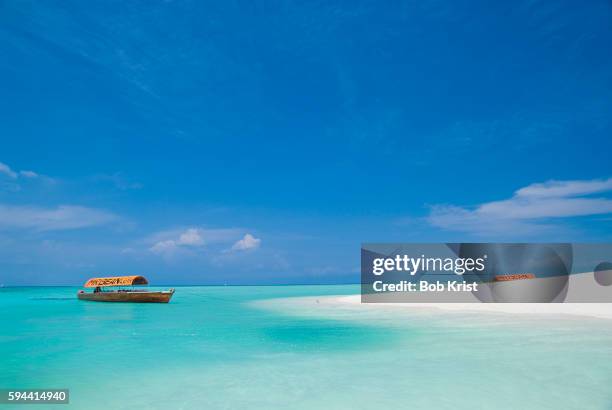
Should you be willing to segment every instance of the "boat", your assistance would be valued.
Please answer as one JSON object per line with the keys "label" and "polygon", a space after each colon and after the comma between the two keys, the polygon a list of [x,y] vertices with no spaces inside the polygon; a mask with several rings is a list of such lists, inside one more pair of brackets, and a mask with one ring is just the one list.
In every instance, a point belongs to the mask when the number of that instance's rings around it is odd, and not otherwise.
{"label": "boat", "polygon": [[[134,289],[133,286],[141,286],[148,285],[148,280],[143,276],[120,276],[118,277],[106,277],[89,279],[84,285],[85,288],[94,288],[93,292],[88,292],[81,290],[76,294],[79,300],[106,302],[121,302],[144,303],[168,303],[176,290],[172,289],[161,291],[151,291],[139,289]],[[120,289],[108,289],[114,287],[120,287]],[[126,289],[122,287],[131,287]]]}
{"label": "boat", "polygon": [[496,275],[494,279],[495,282],[504,282],[529,279],[534,279],[537,277],[532,273],[518,273],[516,274],[510,274]]}

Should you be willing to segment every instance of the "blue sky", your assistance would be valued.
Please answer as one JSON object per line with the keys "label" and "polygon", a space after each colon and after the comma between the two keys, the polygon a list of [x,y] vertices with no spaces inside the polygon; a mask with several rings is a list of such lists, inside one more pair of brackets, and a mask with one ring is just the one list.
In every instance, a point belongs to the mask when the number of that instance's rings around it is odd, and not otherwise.
{"label": "blue sky", "polygon": [[521,1],[511,2],[427,0],[422,2],[349,1],[345,2],[198,2],[182,1],[148,2],[7,1],[0,8],[0,284],[78,284],[94,274],[147,274],[154,283],[329,283],[358,281],[359,243],[377,241],[612,241],[612,51],[612,4],[608,1]]}

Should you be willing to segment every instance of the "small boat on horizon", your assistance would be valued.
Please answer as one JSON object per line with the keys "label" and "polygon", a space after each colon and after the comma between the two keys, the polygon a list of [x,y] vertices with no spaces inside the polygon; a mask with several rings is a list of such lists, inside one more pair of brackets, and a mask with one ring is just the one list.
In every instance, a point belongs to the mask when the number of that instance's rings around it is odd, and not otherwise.
{"label": "small boat on horizon", "polygon": [[[127,276],[113,277],[93,278],[88,280],[84,285],[85,288],[94,288],[93,292],[86,292],[81,290],[76,294],[79,300],[107,302],[157,303],[168,303],[176,290],[172,289],[163,291],[151,291],[132,288],[135,286],[141,286],[148,285],[148,280],[143,276],[137,276]],[[107,289],[112,287],[131,287],[128,289]]]}

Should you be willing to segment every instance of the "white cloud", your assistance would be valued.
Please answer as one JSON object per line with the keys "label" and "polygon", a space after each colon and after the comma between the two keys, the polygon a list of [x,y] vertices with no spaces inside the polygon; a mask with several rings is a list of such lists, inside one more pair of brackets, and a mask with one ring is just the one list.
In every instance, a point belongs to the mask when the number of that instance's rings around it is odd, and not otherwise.
{"label": "white cloud", "polygon": [[520,189],[516,192],[516,196],[525,198],[534,197],[572,197],[604,192],[612,190],[612,177],[605,180],[592,180],[582,181],[578,180],[568,181],[550,181],[543,183],[536,183]]}
{"label": "white cloud", "polygon": [[178,244],[181,245],[196,246],[200,246],[204,244],[204,241],[201,235],[199,230],[194,228],[190,228],[180,235],[178,240]]}
{"label": "white cloud", "polygon": [[439,205],[433,206],[427,219],[431,225],[446,229],[481,234],[527,234],[552,229],[546,221],[552,218],[564,218],[593,215],[602,215],[612,213],[612,200],[605,197],[594,198],[588,195],[605,193],[612,190],[612,178],[602,180],[549,181],[544,183],[536,183],[520,189],[509,199],[485,203],[471,209],[448,205]]}
{"label": "white cloud", "polygon": [[161,241],[156,243],[150,248],[151,252],[158,254],[164,254],[171,253],[175,251],[177,247],[176,242],[173,240],[164,240],[166,241]]}
{"label": "white cloud", "polygon": [[18,177],[17,173],[12,170],[9,166],[1,162],[0,163],[0,174],[3,174],[13,179],[15,179]]}
{"label": "white cloud", "polygon": [[18,171],[14,170],[7,164],[0,162],[0,190],[11,192],[16,192],[21,191],[22,187],[21,182],[27,182],[24,180],[36,180],[42,183],[51,184],[55,182],[53,179],[30,170],[24,170]]}
{"label": "white cloud", "polygon": [[31,229],[41,231],[66,230],[83,228],[107,224],[118,219],[116,215],[104,210],[79,206],[63,205],[53,208],[47,208],[28,206],[24,206],[4,205],[0,204],[0,229],[5,228],[20,228]]}
{"label": "white cloud", "polygon": [[[202,249],[205,245],[207,252],[216,252],[227,253],[235,251],[244,251],[259,248],[261,240],[248,233],[240,239],[236,241],[244,231],[240,229],[231,228],[213,229],[191,227],[186,229],[174,230],[160,232],[149,238],[151,245],[148,251],[167,257],[175,256],[179,254],[189,254],[191,250]],[[220,246],[228,243],[233,243],[232,247],[223,251]]]}
{"label": "white cloud", "polygon": [[22,170],[18,172],[13,170],[9,165],[0,162],[0,173],[5,175],[12,179],[17,179],[20,177],[30,178],[30,179],[39,177],[40,175],[33,171],[29,170]]}
{"label": "white cloud", "polygon": [[23,170],[19,172],[20,175],[27,178],[37,178],[39,175],[36,173],[32,171],[27,170]]}
{"label": "white cloud", "polygon": [[196,247],[203,246],[205,243],[203,235],[204,231],[197,228],[189,228],[181,232],[167,232],[156,235],[159,238],[166,238],[156,240],[154,244],[149,248],[153,253],[162,254],[167,254],[172,253],[180,247]]}
{"label": "white cloud", "polygon": [[236,251],[243,251],[247,250],[256,249],[261,245],[261,239],[255,237],[247,233],[243,238],[234,243],[231,250]]}
{"label": "white cloud", "polygon": [[146,239],[147,242],[154,243],[166,240],[172,240],[178,243],[183,236],[184,245],[189,245],[189,242],[198,242],[198,236],[203,240],[201,244],[224,243],[235,241],[234,240],[244,231],[236,228],[214,228],[216,229],[196,227],[192,226],[193,227],[183,228],[161,231],[155,233]]}

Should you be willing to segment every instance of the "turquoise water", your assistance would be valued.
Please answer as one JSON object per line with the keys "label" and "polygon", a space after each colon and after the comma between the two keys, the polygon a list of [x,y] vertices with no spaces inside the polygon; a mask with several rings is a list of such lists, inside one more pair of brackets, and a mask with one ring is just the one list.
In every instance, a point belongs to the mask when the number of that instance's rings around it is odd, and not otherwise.
{"label": "turquoise water", "polygon": [[318,409],[325,408],[541,408],[612,409],[612,326],[606,320],[519,320],[502,316],[471,317],[443,314],[416,314],[412,319],[390,317],[387,312],[379,318],[343,312],[274,308],[274,302],[263,307],[256,301],[273,298],[358,293],[358,286],[280,286],[272,287],[180,287],[170,304],[109,304],[77,301],[75,295],[77,288],[0,288],[0,388],[70,388],[71,404],[52,408],[142,408],[225,409],[264,408]]}

